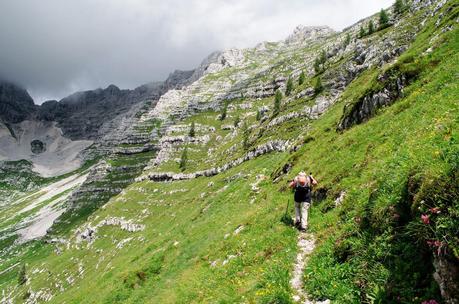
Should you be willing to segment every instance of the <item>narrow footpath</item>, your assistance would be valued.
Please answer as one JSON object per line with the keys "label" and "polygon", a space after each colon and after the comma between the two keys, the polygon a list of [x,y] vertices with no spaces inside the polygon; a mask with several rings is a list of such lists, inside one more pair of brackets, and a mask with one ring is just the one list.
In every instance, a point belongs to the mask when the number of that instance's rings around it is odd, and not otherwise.
{"label": "narrow footpath", "polygon": [[294,291],[293,298],[295,302],[303,304],[329,304],[331,300],[319,301],[314,301],[310,300],[308,296],[304,290],[304,270],[310,254],[312,253],[315,248],[315,240],[314,236],[310,233],[306,232],[300,232],[298,238],[298,252],[294,267],[292,278],[290,282],[291,286]]}

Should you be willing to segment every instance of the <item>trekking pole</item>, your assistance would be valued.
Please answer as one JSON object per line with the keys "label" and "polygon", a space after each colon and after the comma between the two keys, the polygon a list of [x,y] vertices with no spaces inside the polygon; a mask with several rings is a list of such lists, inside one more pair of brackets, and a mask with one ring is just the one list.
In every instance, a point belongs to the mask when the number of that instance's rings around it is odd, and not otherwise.
{"label": "trekking pole", "polygon": [[289,203],[290,203],[290,199],[288,199],[288,201],[285,213],[284,217],[287,217],[288,213]]}

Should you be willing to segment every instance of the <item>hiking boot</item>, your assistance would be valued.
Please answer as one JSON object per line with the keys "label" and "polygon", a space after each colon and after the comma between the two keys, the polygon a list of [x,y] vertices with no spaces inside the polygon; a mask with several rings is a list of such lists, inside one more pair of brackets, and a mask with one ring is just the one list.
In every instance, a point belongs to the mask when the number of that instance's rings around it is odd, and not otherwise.
{"label": "hiking boot", "polygon": [[300,227],[298,228],[300,232],[306,232],[307,230],[307,226],[306,228],[302,227]]}

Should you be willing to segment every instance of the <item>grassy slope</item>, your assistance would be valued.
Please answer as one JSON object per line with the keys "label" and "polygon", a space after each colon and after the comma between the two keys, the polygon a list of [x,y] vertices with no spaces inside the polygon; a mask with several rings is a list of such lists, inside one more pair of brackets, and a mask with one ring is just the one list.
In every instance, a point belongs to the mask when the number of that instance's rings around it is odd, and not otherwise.
{"label": "grassy slope", "polygon": [[[407,195],[407,185],[414,176],[428,181],[445,176],[451,165],[444,160],[457,148],[451,138],[458,140],[458,83],[457,79],[459,38],[457,28],[437,41],[439,47],[430,55],[417,58],[427,47],[434,28],[430,25],[419,36],[409,51],[399,60],[403,65],[420,64],[426,68],[405,92],[405,97],[392,106],[380,111],[376,117],[341,134],[334,131],[343,110],[343,101],[337,104],[318,120],[311,122],[307,133],[297,126],[306,124],[300,120],[290,121],[263,134],[259,141],[273,137],[276,133],[289,138],[301,135],[312,138],[295,153],[275,153],[252,160],[215,177],[171,183],[136,182],[89,218],[94,225],[107,216],[121,216],[146,225],[145,231],[131,233],[106,225],[97,232],[98,238],[90,248],[74,244],[60,255],[55,254],[52,245],[36,244],[24,258],[31,278],[29,286],[18,287],[17,295],[23,295],[29,289],[50,288],[58,294],[51,301],[57,303],[197,303],[208,302],[231,303],[238,302],[289,303],[291,292],[288,281],[296,252],[296,231],[280,221],[291,194],[282,190],[284,183],[301,169],[314,172],[320,182],[320,187],[327,189],[327,198],[312,209],[311,229],[318,237],[319,247],[310,261],[305,276],[308,292],[317,298],[327,297],[340,303],[352,303],[372,300],[386,302],[399,298],[401,302],[410,303],[429,298],[438,298],[438,290],[432,283],[430,261],[432,252],[421,243],[415,243],[410,224],[420,220]],[[343,97],[355,99],[374,81],[378,71],[370,70],[354,81]],[[256,181],[256,174],[268,176],[287,162],[295,164],[291,173],[275,185],[269,178],[259,183],[259,193],[253,191],[250,184]],[[16,285],[16,271],[11,271],[0,279],[0,288]],[[341,207],[333,208],[333,200],[344,189],[347,197]],[[205,151],[190,154],[190,172]],[[133,237],[123,248],[115,248],[119,241]],[[55,282],[64,282],[65,292],[59,294]],[[65,279],[70,276],[76,281],[71,287]],[[241,224],[245,228],[238,234],[233,233]],[[78,276],[80,262],[85,272]],[[173,169],[173,164],[165,164],[164,168]],[[50,270],[33,274],[35,269]],[[239,133],[233,142],[241,141]],[[256,145],[254,131],[251,138]],[[243,153],[239,148],[234,155]],[[213,144],[218,145],[213,136]]]}
{"label": "grassy slope", "polygon": [[[439,298],[438,290],[431,276],[432,270],[431,261],[434,250],[425,245],[426,240],[436,238],[448,243],[450,252],[455,251],[456,264],[458,243],[457,235],[459,226],[457,180],[452,179],[451,172],[457,172],[459,99],[458,71],[459,65],[459,38],[457,29],[436,41],[438,48],[430,55],[419,56],[427,49],[435,27],[430,24],[419,36],[410,50],[399,59],[402,65],[414,64],[422,69],[417,81],[406,89],[404,98],[392,106],[381,111],[378,116],[341,134],[325,130],[334,129],[342,106],[335,107],[322,119],[313,124],[314,130],[310,133],[316,140],[304,146],[299,152],[298,164],[304,164],[317,174],[322,183],[335,197],[343,189],[348,194],[341,208],[332,209],[331,199],[321,203],[320,209],[324,212],[313,219],[313,226],[322,242],[308,266],[306,277],[308,291],[315,296],[325,296],[344,302],[368,301],[416,303],[431,298]],[[446,187],[451,187],[452,198],[447,201],[437,197],[430,197],[430,193],[410,193],[414,181],[426,184],[442,185],[442,181],[446,181]],[[439,206],[447,216],[436,218],[431,228],[435,232],[425,234],[420,219],[421,211],[426,212],[426,207],[422,205],[422,200],[432,198],[429,207]],[[356,80],[347,91],[355,90],[371,77]],[[444,187],[441,191],[446,196],[447,191]]]}

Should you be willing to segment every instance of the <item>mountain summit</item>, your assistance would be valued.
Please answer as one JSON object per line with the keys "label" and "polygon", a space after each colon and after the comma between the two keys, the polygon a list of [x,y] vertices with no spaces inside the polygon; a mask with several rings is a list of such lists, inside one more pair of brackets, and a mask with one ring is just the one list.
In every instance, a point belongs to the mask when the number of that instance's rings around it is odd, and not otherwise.
{"label": "mountain summit", "polygon": [[292,34],[285,40],[287,44],[303,43],[307,40],[313,40],[326,37],[335,33],[337,33],[328,26],[310,26],[298,25],[294,30]]}

